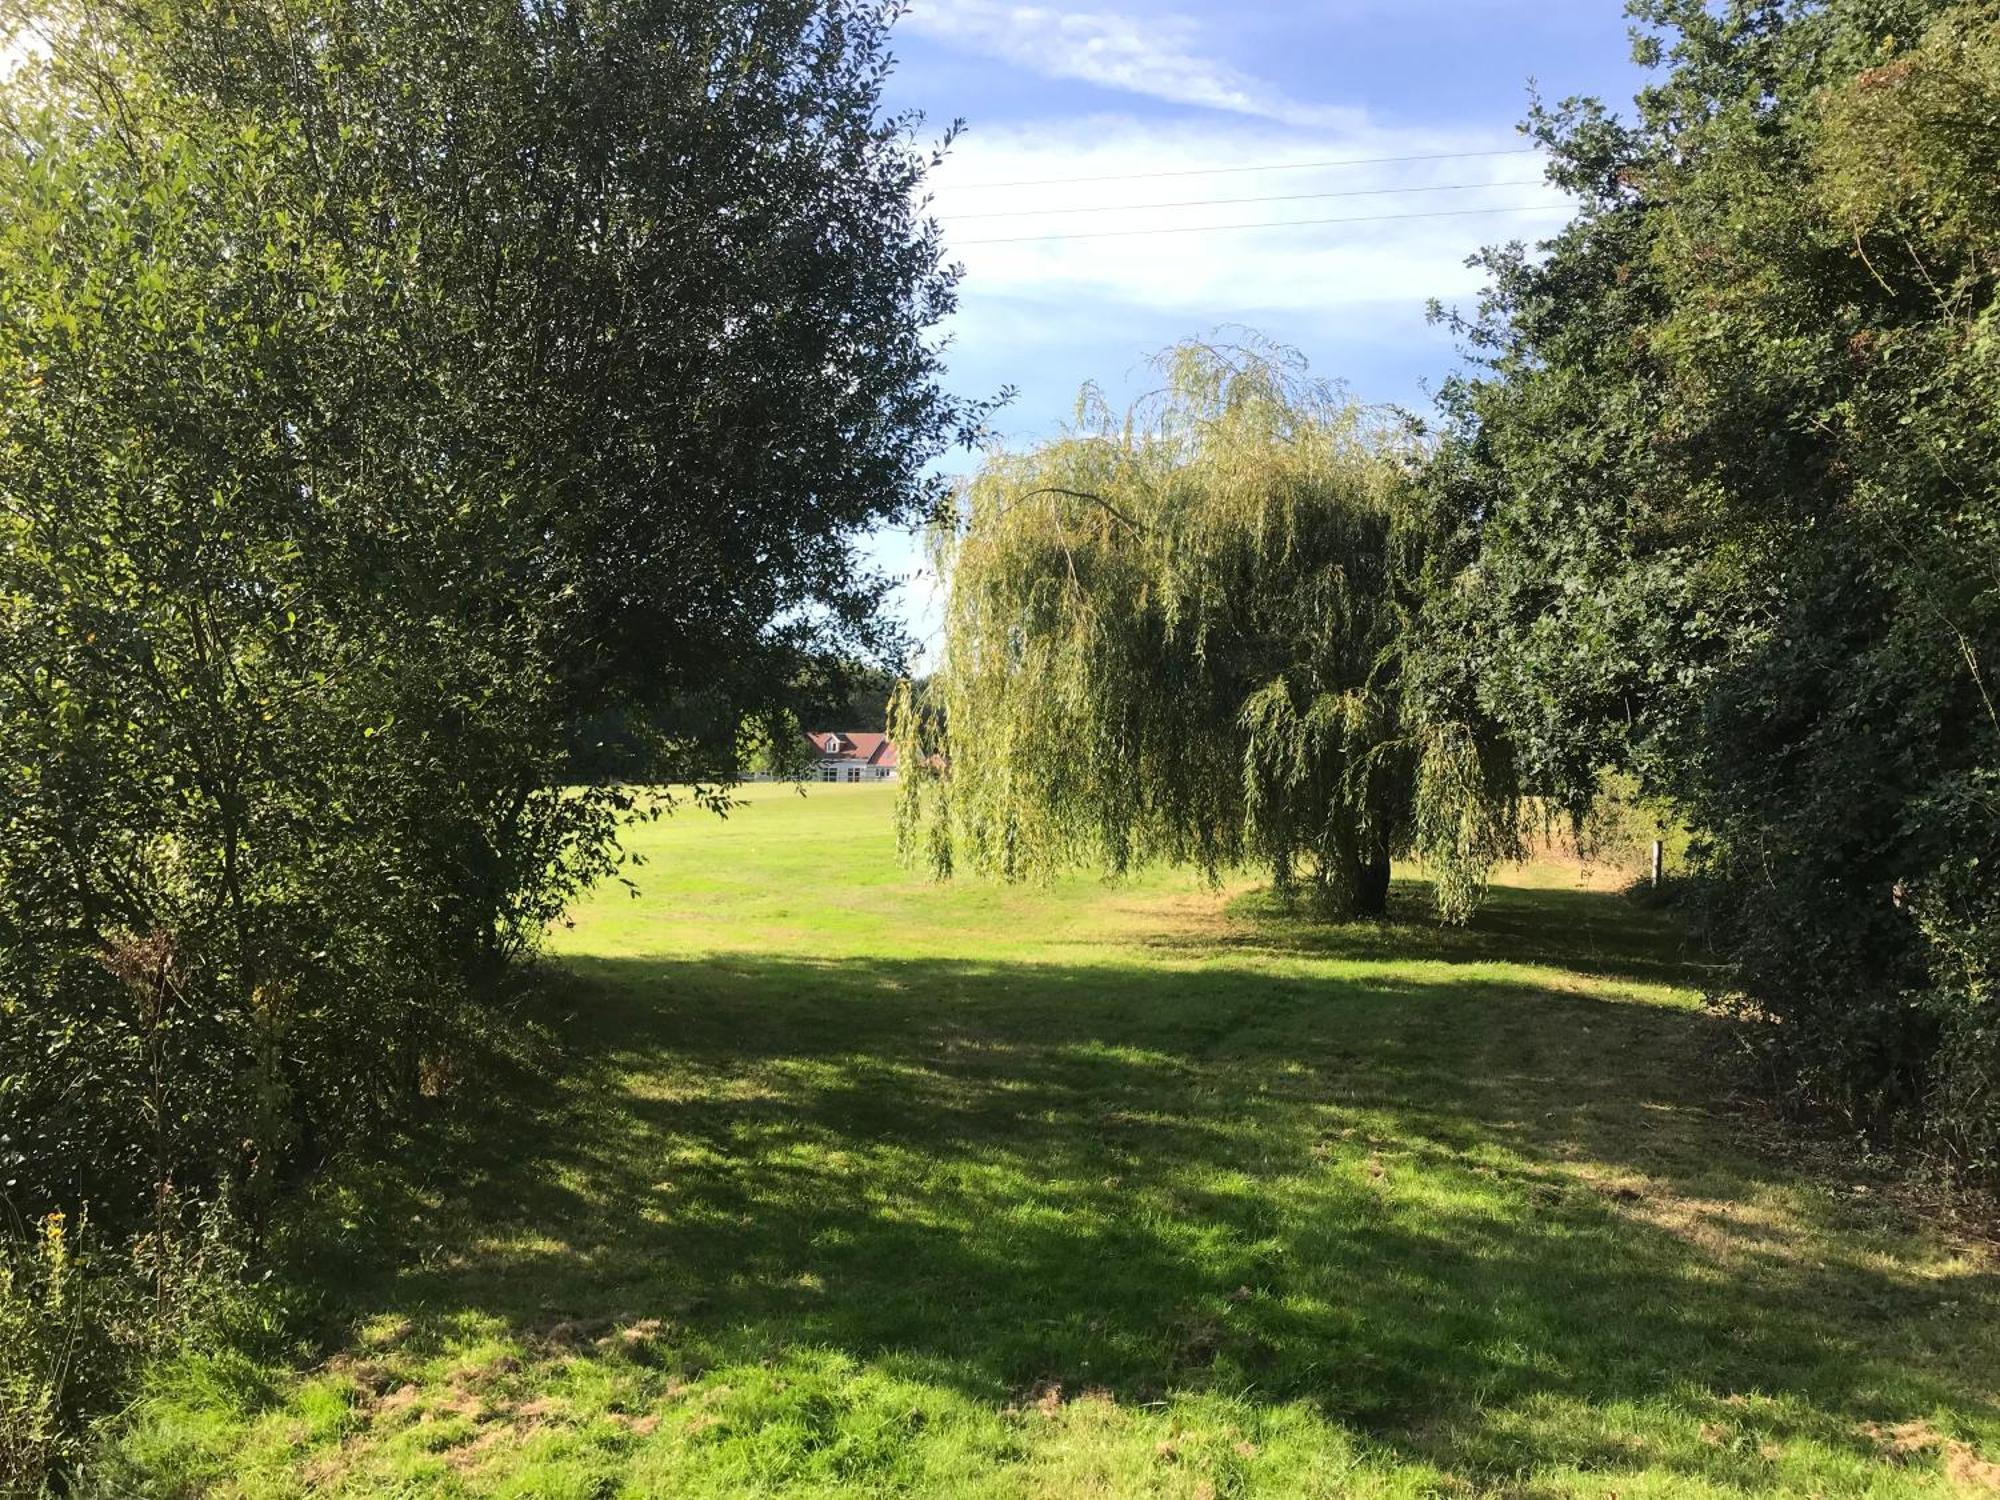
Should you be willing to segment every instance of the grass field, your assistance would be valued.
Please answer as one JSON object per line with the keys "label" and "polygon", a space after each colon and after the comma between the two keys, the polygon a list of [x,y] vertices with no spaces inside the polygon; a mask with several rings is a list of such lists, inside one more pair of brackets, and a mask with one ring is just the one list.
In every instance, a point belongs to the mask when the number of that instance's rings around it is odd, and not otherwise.
{"label": "grass field", "polygon": [[1395,921],[1328,928],[1177,876],[1036,890],[927,886],[894,866],[885,789],[760,787],[726,823],[689,811],[641,834],[640,897],[610,888],[576,913],[546,998],[565,1052],[561,1074],[493,1087],[493,1103],[328,1208],[341,1233],[288,1273],[295,1299],[320,1308],[318,1340],[276,1354],[191,1357],[164,1374],[130,1419],[109,1485],[123,1493],[739,1497],[754,1496],[1907,1496],[2000,1492],[2000,1278],[1987,1260],[1910,1220],[1876,1192],[1807,1177],[1752,1149],[1700,1060],[1720,1038],[1669,922],[1555,869],[1526,872],[1466,931],[1432,927],[1415,884],[1398,884]]}

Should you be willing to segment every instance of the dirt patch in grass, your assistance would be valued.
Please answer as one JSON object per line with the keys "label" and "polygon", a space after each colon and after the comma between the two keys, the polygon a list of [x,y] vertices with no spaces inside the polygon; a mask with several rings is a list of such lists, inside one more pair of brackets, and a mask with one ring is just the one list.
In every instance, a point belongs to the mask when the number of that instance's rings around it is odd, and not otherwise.
{"label": "dirt patch in grass", "polygon": [[1801,1228],[1779,1209],[1752,1201],[1696,1195],[1677,1190],[1669,1183],[1637,1173],[1611,1173],[1588,1167],[1575,1170],[1575,1178],[1605,1200],[1619,1215],[1673,1237],[1715,1261],[1729,1261],[1752,1254],[1792,1262],[1804,1259]]}
{"label": "dirt patch in grass", "polygon": [[1950,1440],[1945,1447],[1945,1472],[1954,1484],[1962,1489],[1984,1494],[2000,1494],[2000,1464],[1984,1458],[1968,1444]]}
{"label": "dirt patch in grass", "polygon": [[394,1417],[414,1408],[422,1399],[422,1391],[415,1383],[404,1383],[382,1397],[372,1408],[374,1415]]}
{"label": "dirt patch in grass", "polygon": [[1941,1433],[1928,1420],[1914,1419],[1895,1425],[1867,1423],[1862,1430],[1884,1454],[1901,1463],[1936,1454],[1946,1477],[1958,1492],[1973,1495],[2000,1494],[2000,1464],[1987,1459],[1971,1444]]}

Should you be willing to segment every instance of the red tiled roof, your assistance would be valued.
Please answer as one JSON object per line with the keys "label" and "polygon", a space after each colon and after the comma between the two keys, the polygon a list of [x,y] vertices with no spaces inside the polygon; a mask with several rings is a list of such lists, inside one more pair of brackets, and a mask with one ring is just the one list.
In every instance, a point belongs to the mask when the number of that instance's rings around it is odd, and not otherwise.
{"label": "red tiled roof", "polygon": [[816,754],[820,759],[892,768],[898,765],[897,746],[883,733],[821,731],[806,733]]}

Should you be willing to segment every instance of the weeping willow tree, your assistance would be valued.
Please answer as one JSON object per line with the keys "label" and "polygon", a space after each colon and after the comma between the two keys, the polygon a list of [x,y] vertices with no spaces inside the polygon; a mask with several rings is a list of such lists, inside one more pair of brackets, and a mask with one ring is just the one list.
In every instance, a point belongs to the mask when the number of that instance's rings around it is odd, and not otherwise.
{"label": "weeping willow tree", "polygon": [[1415,851],[1434,867],[1440,914],[1462,920],[1478,901],[1490,864],[1514,849],[1514,803],[1504,765],[1465,723],[1413,711],[1411,657],[1436,539],[1411,479],[1418,456],[1408,435],[1307,376],[1294,354],[1187,343],[1160,356],[1164,387],[1119,419],[1087,388],[1070,431],[1031,452],[992,454],[931,531],[932,558],[949,587],[941,665],[921,697],[904,687],[892,705],[892,729],[904,753],[898,830],[904,858],[946,876],[959,866],[1017,881],[1090,865],[1116,872],[1161,859],[1209,872],[1260,862],[1282,894],[1304,894],[1326,914],[1379,914],[1387,902],[1391,857]]}

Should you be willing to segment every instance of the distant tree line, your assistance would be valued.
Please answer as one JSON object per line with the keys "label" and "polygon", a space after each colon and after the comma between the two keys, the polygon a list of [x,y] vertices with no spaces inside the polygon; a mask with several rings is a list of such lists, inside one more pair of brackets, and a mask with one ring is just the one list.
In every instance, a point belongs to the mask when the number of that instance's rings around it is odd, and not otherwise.
{"label": "distant tree line", "polygon": [[1639,0],[1640,57],[1657,71],[1628,120],[1587,99],[1535,108],[1528,126],[1580,210],[1548,245],[1487,251],[1488,292],[1455,326],[1474,366],[1444,388],[1442,428],[1417,440],[1291,378],[1270,352],[1187,348],[1170,357],[1167,396],[1118,419],[1096,409],[1059,442],[989,461],[936,531],[953,586],[943,664],[932,693],[904,702],[901,732],[942,758],[905,757],[905,847],[911,858],[1019,874],[1162,855],[1213,867],[1251,856],[1337,911],[1377,910],[1384,853],[1423,854],[1448,918],[1472,909],[1485,869],[1514,850],[1523,798],[1583,815],[1608,771],[1669,802],[1695,833],[1690,906],[1731,968],[1726,992],[1770,1089],[1875,1141],[1915,1143],[1960,1175],[2000,1179],[2000,220],[2000,8],[1986,0]]}

